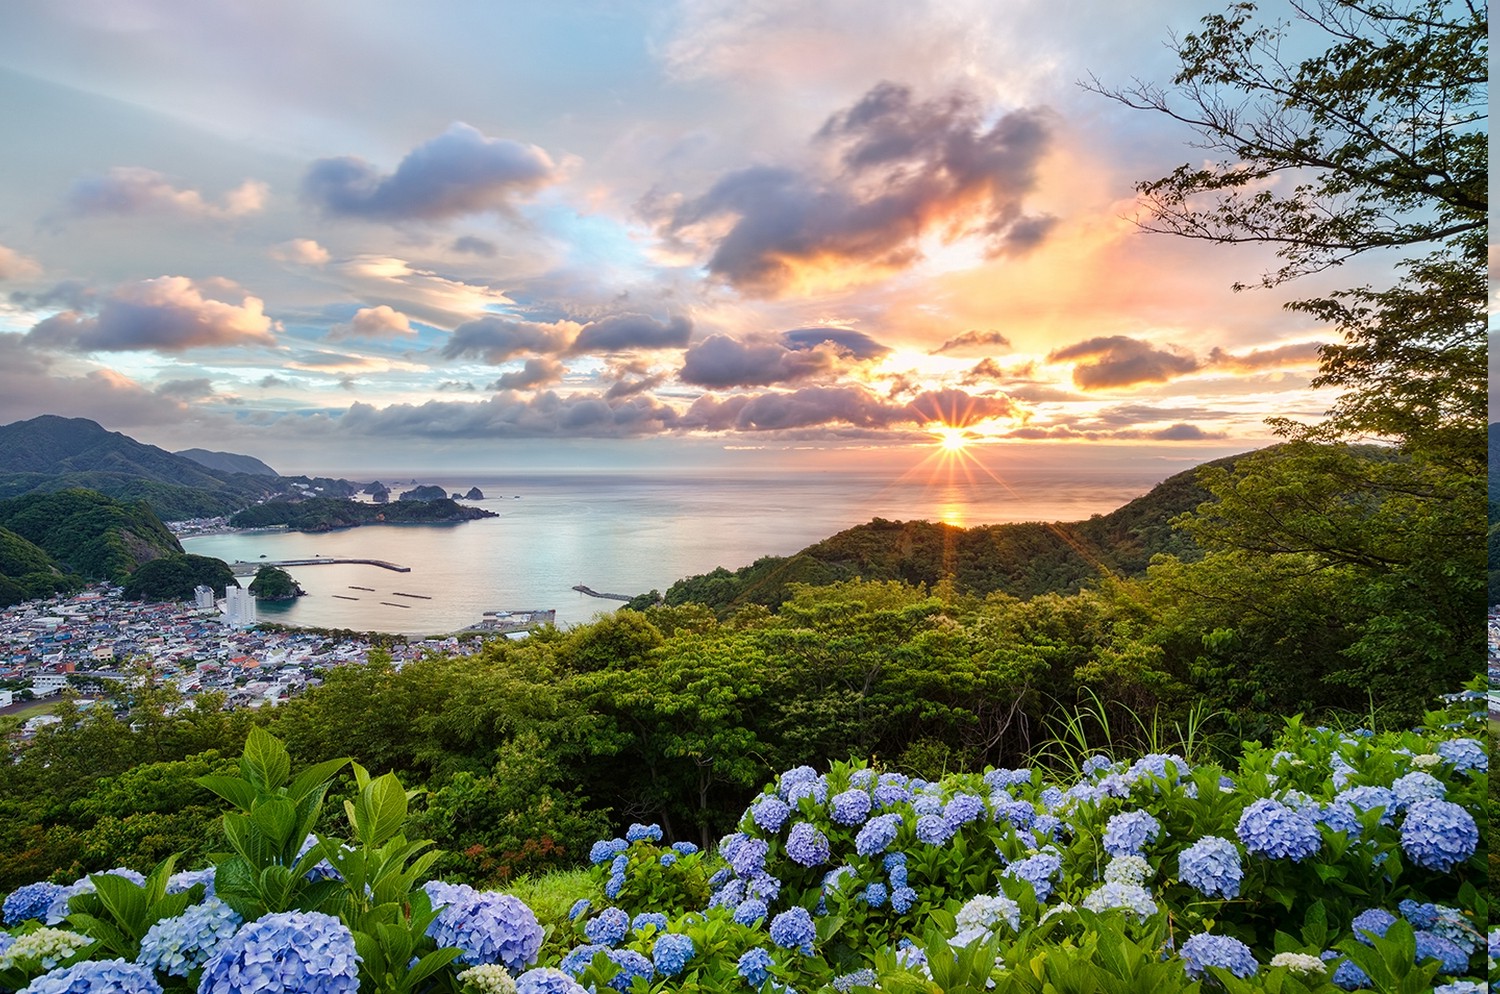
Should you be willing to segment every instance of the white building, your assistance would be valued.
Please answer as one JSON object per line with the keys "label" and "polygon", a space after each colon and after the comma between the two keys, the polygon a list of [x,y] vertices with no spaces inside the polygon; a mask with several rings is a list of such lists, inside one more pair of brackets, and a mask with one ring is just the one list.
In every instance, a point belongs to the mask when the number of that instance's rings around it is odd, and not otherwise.
{"label": "white building", "polygon": [[223,623],[235,627],[249,627],[256,624],[256,610],[255,599],[248,591],[237,586],[228,586],[225,590],[225,597],[221,605]]}
{"label": "white building", "polygon": [[33,676],[31,688],[35,697],[46,697],[60,693],[68,684],[67,675],[58,673],[41,673]]}
{"label": "white building", "polygon": [[212,588],[206,585],[200,585],[194,588],[195,607],[199,609],[213,609],[215,606],[215,599]]}
{"label": "white building", "polygon": [[0,690],[0,708],[9,707],[14,701],[14,692],[10,690]]}

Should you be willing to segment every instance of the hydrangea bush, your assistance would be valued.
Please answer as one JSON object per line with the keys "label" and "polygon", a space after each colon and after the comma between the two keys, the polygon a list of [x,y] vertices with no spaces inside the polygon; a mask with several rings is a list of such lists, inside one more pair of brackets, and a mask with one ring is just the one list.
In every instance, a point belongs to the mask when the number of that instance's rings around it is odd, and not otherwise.
{"label": "hydrangea bush", "polygon": [[[292,779],[274,740],[254,739],[240,784],[216,784],[238,809],[236,852],[215,868],[170,876],[170,861],[147,877],[124,870],[122,882],[27,885],[4,899],[7,932],[0,932],[0,991],[264,991],[527,994],[784,991],[1039,992],[1049,989],[1147,989],[1155,991],[1483,991],[1499,945],[1480,888],[1487,860],[1476,818],[1487,795],[1487,757],[1476,737],[1483,717],[1469,696],[1458,695],[1420,729],[1380,734],[1305,727],[1294,719],[1272,747],[1247,746],[1232,768],[1164,752],[1130,760],[1094,755],[1063,777],[1038,768],[997,769],[927,781],[850,764],[790,769],[768,784],[712,852],[666,840],[659,826],[638,824],[592,848],[592,890],[548,936],[529,907],[513,896],[426,878],[434,853],[401,834],[407,794],[394,779],[354,770],[358,792],[348,806],[349,838],[307,837],[337,762]],[[175,908],[191,906],[148,922],[151,907]],[[70,931],[45,926],[61,910]]]}

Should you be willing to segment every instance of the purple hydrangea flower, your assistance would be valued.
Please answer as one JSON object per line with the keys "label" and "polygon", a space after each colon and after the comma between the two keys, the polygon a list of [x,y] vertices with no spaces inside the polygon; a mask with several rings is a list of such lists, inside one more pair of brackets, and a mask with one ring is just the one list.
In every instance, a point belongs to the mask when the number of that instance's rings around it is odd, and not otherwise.
{"label": "purple hydrangea flower", "polygon": [[1257,800],[1244,810],[1236,829],[1236,834],[1249,852],[1275,859],[1286,858],[1299,862],[1317,853],[1321,849],[1322,840],[1318,828],[1310,817],[1272,799],[1263,798]]}
{"label": "purple hydrangea flower", "polygon": [[695,953],[694,942],[688,935],[667,933],[659,937],[653,946],[652,958],[656,971],[665,976],[676,976],[682,972]]}
{"label": "purple hydrangea flower", "polygon": [[787,855],[798,864],[809,868],[824,864],[830,857],[830,846],[827,837],[810,822],[798,822],[790,831],[786,844]]}
{"label": "purple hydrangea flower", "polygon": [[357,954],[352,933],[339,919],[317,912],[289,912],[273,913],[247,924],[206,963],[198,989],[199,994],[237,994],[251,990],[261,994],[356,994],[359,987]]}
{"label": "purple hydrangea flower", "polygon": [[1178,859],[1180,879],[1206,896],[1218,896],[1228,899],[1237,898],[1243,875],[1239,851],[1229,840],[1214,836],[1205,836],[1180,853]]}
{"label": "purple hydrangea flower", "polygon": [[517,994],[586,994],[586,990],[564,971],[552,968],[535,968],[522,973],[516,980]]}
{"label": "purple hydrangea flower", "polygon": [[1479,835],[1475,819],[1459,804],[1433,798],[1427,798],[1416,801],[1408,807],[1401,829],[1402,850],[1419,866],[1445,873],[1466,861],[1477,850]]}
{"label": "purple hydrangea flower", "polygon": [[23,990],[25,994],[161,994],[163,989],[149,969],[121,959],[82,961],[62,970],[56,970],[34,980]]}
{"label": "purple hydrangea flower", "polygon": [[1103,848],[1113,856],[1139,855],[1147,844],[1157,839],[1161,830],[1160,822],[1146,811],[1135,810],[1123,812],[1111,816],[1107,823],[1103,839]]}
{"label": "purple hydrangea flower", "polygon": [[864,790],[852,788],[833,796],[830,803],[832,821],[842,825],[851,826],[862,824],[870,813],[872,804],[870,795]]}
{"label": "purple hydrangea flower", "polygon": [[514,973],[519,973],[535,962],[543,940],[543,931],[531,909],[517,898],[495,892],[482,892],[475,897],[446,906],[428,927],[427,934],[436,940],[439,946],[456,947],[464,951],[458,959],[471,966],[497,962]]}
{"label": "purple hydrangea flower", "polygon": [[764,795],[751,806],[750,813],[755,824],[764,831],[772,833],[779,832],[791,813],[791,807],[777,795]]}
{"label": "purple hydrangea flower", "polygon": [[614,946],[622,942],[631,924],[630,915],[620,908],[611,907],[603,910],[584,925],[585,936],[592,943]]}
{"label": "purple hydrangea flower", "polygon": [[1180,954],[1189,975],[1195,978],[1203,978],[1207,967],[1217,967],[1227,970],[1236,977],[1245,978],[1257,973],[1259,965],[1249,947],[1240,940],[1227,936],[1200,933],[1190,937],[1183,944]]}
{"label": "purple hydrangea flower", "polygon": [[896,840],[903,818],[897,813],[880,814],[866,822],[856,835],[855,842],[856,853],[861,856],[869,857],[883,852]]}
{"label": "purple hydrangea flower", "polygon": [[813,954],[813,943],[816,937],[816,930],[810,914],[805,908],[794,907],[777,915],[772,921],[769,930],[772,941],[782,948],[797,949],[807,956]]}

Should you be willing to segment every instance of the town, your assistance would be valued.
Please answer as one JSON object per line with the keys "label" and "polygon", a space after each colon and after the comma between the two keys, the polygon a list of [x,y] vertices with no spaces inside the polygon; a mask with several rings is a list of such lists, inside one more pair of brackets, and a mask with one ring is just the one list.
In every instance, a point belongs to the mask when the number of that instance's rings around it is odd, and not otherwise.
{"label": "town", "polygon": [[367,662],[373,650],[387,651],[397,666],[431,652],[453,655],[471,655],[483,645],[481,638],[338,637],[314,632],[253,626],[253,599],[233,588],[227,604],[202,587],[195,602],[139,602],[122,599],[120,588],[96,584],[74,595],[23,602],[0,611],[0,716],[24,710],[29,712],[20,732],[28,735],[60,719],[28,704],[73,690],[80,706],[90,706],[107,689],[106,681],[127,682],[138,677],[132,667],[145,663],[155,678],[176,685],[188,707],[201,692],[222,691],[230,707],[270,706],[321,682],[319,673],[329,667]]}

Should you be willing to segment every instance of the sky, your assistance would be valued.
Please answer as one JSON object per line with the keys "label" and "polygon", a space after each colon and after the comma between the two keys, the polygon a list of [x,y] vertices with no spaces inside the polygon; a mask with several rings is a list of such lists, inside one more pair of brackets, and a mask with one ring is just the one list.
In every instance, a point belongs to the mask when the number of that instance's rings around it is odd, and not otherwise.
{"label": "sky", "polygon": [[1276,267],[1264,246],[1210,246],[1139,230],[1135,184],[1205,160],[1186,127],[1099,96],[1081,81],[1169,83],[1177,63],[1167,43],[1216,8],[1175,0],[1120,4],[1043,0],[560,0],[550,5],[374,0],[9,0],[0,22],[0,424],[48,413],[87,418],[169,450],[196,446],[256,455],[284,473],[478,467],[808,469],[901,465],[947,440],[1000,465],[1162,467],[1162,472],[1270,443],[1267,416],[1316,419],[1333,398],[1308,386],[1328,330],[1284,303],[1361,280],[1353,266],[1271,290],[1232,288]]}

